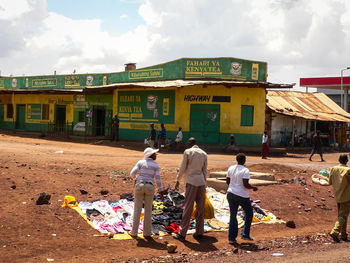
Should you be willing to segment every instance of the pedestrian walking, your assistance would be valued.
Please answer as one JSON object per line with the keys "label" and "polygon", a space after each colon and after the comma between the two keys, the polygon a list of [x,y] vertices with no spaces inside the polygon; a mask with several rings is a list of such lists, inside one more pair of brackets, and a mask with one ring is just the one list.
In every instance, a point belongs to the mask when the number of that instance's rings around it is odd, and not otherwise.
{"label": "pedestrian walking", "polygon": [[262,139],[262,151],[261,156],[262,154],[262,159],[267,159],[267,155],[269,151],[268,140],[269,139],[268,136],[267,131],[264,131],[264,133]]}
{"label": "pedestrian walking", "polygon": [[119,122],[120,122],[117,114],[113,117],[112,122],[112,141],[119,141]]}
{"label": "pedestrian walking", "polygon": [[309,161],[312,161],[312,156],[316,153],[318,153],[320,155],[321,159],[322,162],[326,161],[323,159],[322,144],[320,136],[320,132],[318,130],[314,135],[312,139],[313,146],[309,159]]}
{"label": "pedestrian walking", "polygon": [[332,185],[335,198],[337,204],[338,214],[338,218],[334,226],[329,235],[332,237],[335,242],[340,242],[340,240],[347,242],[349,241],[346,230],[347,226],[348,217],[350,210],[350,167],[347,166],[348,160],[348,156],[345,154],[341,154],[339,158],[339,165],[331,168],[329,180],[329,184]]}
{"label": "pedestrian walking", "polygon": [[228,239],[230,244],[236,244],[236,239],[238,235],[238,228],[237,215],[238,207],[241,206],[244,211],[245,215],[245,222],[243,230],[241,236],[242,239],[251,241],[255,239],[253,239],[250,234],[250,229],[252,221],[253,215],[253,210],[250,199],[249,193],[249,189],[255,191],[259,190],[255,186],[251,186],[249,183],[250,176],[249,169],[244,166],[246,161],[246,157],[244,153],[239,153],[236,157],[237,164],[230,166],[227,173],[226,182],[228,186],[227,195],[227,199],[229,204],[230,212],[230,219],[229,226]]}
{"label": "pedestrian walking", "polygon": [[[144,159],[137,162],[130,174],[134,181],[134,209],[132,229],[129,233],[132,237],[136,237],[138,233],[141,211],[144,205],[144,214],[143,235],[146,239],[151,237],[152,225],[152,207],[155,190],[154,181],[156,182],[159,192],[162,199],[163,192],[163,188],[160,173],[160,168],[159,164],[155,161],[157,157],[156,152],[157,154],[158,150],[149,147],[144,150]],[[140,176],[136,176],[138,172]]]}
{"label": "pedestrian walking", "polygon": [[196,230],[193,236],[196,239],[202,239],[204,232],[204,212],[206,192],[207,162],[207,154],[196,145],[196,139],[192,137],[188,139],[188,149],[185,150],[181,166],[179,170],[175,187],[175,191],[179,189],[180,180],[184,175],[184,180],[186,185],[184,207],[182,218],[180,225],[180,230],[179,234],[175,234],[173,237],[181,241],[185,240],[193,210],[194,202],[196,202],[196,210],[195,214],[196,226]]}
{"label": "pedestrian walking", "polygon": [[154,124],[152,123],[151,122],[150,127],[151,129],[149,135],[147,139],[149,143],[149,146],[152,148],[154,148],[156,137],[156,131],[154,127]]}

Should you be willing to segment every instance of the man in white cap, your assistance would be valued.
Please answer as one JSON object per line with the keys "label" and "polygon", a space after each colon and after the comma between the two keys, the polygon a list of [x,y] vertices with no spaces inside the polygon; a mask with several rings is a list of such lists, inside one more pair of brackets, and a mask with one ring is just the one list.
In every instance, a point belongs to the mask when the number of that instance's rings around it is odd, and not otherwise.
{"label": "man in white cap", "polygon": [[[134,193],[134,207],[133,224],[132,229],[129,233],[132,237],[136,237],[138,233],[141,211],[144,204],[144,218],[143,235],[145,239],[151,238],[152,226],[152,208],[154,193],[155,193],[154,180],[155,179],[160,195],[162,196],[163,192],[163,188],[160,173],[160,168],[159,163],[155,162],[157,155],[158,149],[153,149],[149,147],[144,150],[144,159],[137,162],[130,174],[134,180],[134,186],[135,184]],[[136,173],[140,173],[138,177],[136,177]]]}

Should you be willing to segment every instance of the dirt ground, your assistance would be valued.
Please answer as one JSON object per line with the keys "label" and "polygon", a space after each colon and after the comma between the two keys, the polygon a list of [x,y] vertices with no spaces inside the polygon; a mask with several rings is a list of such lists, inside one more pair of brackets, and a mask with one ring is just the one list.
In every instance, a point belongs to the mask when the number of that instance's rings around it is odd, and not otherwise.
{"label": "dirt ground", "polygon": [[[344,262],[349,260],[347,243],[333,244],[327,235],[336,220],[336,206],[331,187],[318,185],[311,183],[311,175],[323,168],[327,168],[336,165],[339,153],[325,153],[326,162],[320,162],[319,156],[315,156],[313,162],[309,162],[306,154],[288,154],[284,156],[275,156],[264,160],[255,155],[248,155],[247,166],[251,171],[271,172],[282,182],[276,185],[259,187],[259,191],[251,193],[251,198],[261,200],[261,206],[286,221],[291,220],[295,222],[296,228],[289,228],[284,224],[267,225],[263,224],[252,226],[251,232],[256,241],[247,243],[239,239],[240,247],[236,248],[228,244],[227,232],[209,232],[200,243],[188,235],[186,242],[182,243],[169,236],[152,241],[136,240],[112,240],[105,237],[96,237],[97,231],[93,229],[72,209],[60,207],[65,195],[74,195],[78,201],[111,200],[119,200],[120,193],[132,191],[132,183],[129,173],[134,164],[142,158],[143,144],[128,142],[90,141],[61,141],[20,134],[0,134],[0,262],[7,262],[164,262],[234,262],[238,261],[273,262],[328,262],[331,256],[333,262]],[[163,181],[174,187],[177,169],[182,161],[182,153],[160,153],[157,160],[161,167]],[[209,171],[225,171],[234,161],[234,155],[208,152]],[[41,192],[51,194],[50,205],[36,205],[35,202]],[[165,242],[174,243],[178,246],[177,253],[168,254]],[[306,177],[306,185],[290,182],[295,177]],[[101,190],[109,190],[107,195],[101,195]],[[273,256],[272,253],[283,253],[279,256]],[[184,190],[182,181],[179,191]],[[80,190],[85,190],[88,194],[82,194]]]}

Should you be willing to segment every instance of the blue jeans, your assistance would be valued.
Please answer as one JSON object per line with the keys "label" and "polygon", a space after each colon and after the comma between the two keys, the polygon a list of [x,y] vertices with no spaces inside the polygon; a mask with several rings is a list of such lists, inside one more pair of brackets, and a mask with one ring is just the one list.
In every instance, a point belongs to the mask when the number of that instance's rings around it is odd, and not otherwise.
{"label": "blue jeans", "polygon": [[234,194],[230,192],[227,192],[227,199],[229,204],[230,212],[230,217],[229,230],[228,237],[229,241],[235,241],[237,237],[238,233],[237,213],[239,205],[242,207],[245,213],[245,222],[242,234],[243,237],[250,237],[250,229],[252,221],[253,215],[253,209],[251,205],[250,198],[245,198]]}

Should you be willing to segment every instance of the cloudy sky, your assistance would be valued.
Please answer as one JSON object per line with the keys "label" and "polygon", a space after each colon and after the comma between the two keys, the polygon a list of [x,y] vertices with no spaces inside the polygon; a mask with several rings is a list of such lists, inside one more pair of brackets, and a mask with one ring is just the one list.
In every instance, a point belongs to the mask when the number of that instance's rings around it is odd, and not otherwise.
{"label": "cloudy sky", "polygon": [[[328,76],[340,76],[340,70],[350,65],[350,1],[344,0],[158,0],[0,0],[0,68],[2,76],[17,75],[34,75],[51,74],[55,71],[59,74],[72,73],[74,69],[79,73],[117,72],[124,70],[124,64],[128,62],[136,62],[138,67],[149,66],[184,57],[234,57],[268,62],[268,81],[275,83],[299,83],[299,77]],[[344,75],[350,75],[350,71]]]}

